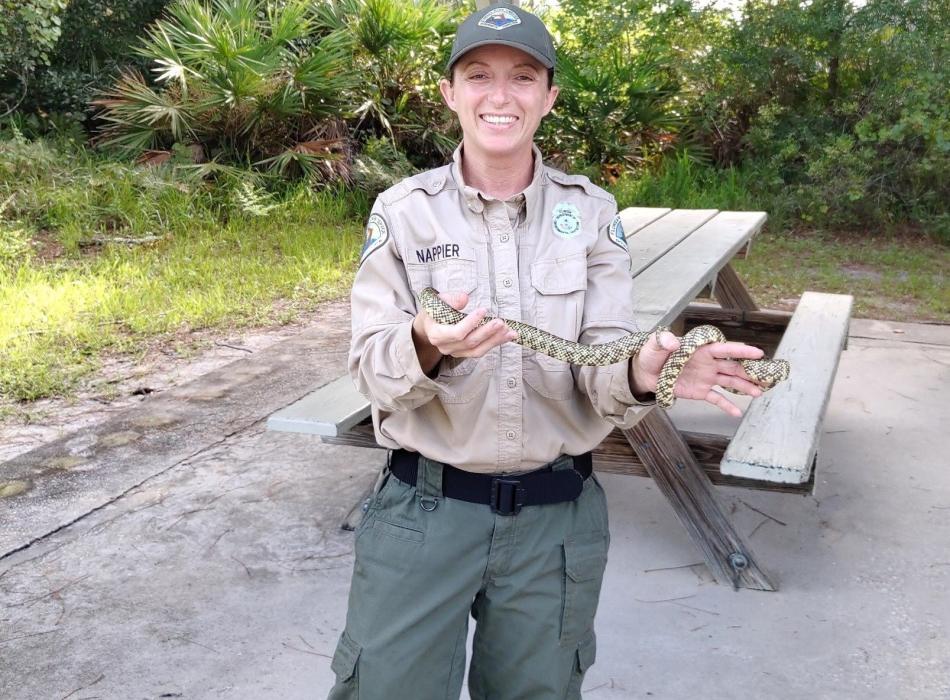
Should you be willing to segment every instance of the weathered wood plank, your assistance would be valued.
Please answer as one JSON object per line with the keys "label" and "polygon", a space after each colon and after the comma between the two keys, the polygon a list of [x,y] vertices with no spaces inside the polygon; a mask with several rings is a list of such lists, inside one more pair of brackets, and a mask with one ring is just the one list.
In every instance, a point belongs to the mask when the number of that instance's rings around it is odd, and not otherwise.
{"label": "weathered wood plank", "polygon": [[774,356],[779,343],[792,316],[791,312],[775,310],[744,311],[740,309],[724,309],[717,305],[701,303],[691,303],[683,312],[678,320],[682,320],[684,332],[700,325],[709,324],[719,327],[730,341],[742,342],[762,348],[767,357]]}
{"label": "weathered wood plank", "polygon": [[[698,432],[682,431],[683,436],[698,463],[712,483],[719,485],[788,493],[811,494],[811,484],[784,484],[723,475],[719,466],[730,439],[725,436]],[[595,469],[602,472],[644,477],[650,476],[639,457],[632,449],[620,430],[614,430],[593,451],[593,464]],[[383,449],[376,441],[371,423],[363,422],[335,437],[323,436],[322,441],[328,444]]]}
{"label": "weathered wood plank", "polygon": [[842,349],[847,335],[853,298],[849,295],[804,292],[775,355],[790,362],[792,370],[789,378],[753,402],[748,409],[724,457],[721,468],[724,474],[787,483],[801,483],[811,479],[822,423]]}
{"label": "weathered wood plank", "polygon": [[626,237],[631,237],[638,233],[641,229],[669,213],[672,210],[668,208],[653,208],[629,207],[619,212]]}
{"label": "weathered wood plank", "polygon": [[626,223],[621,212],[631,258],[631,274],[636,277],[688,237],[693,232],[717,215],[717,210],[674,210],[643,227],[634,235],[627,232]]}
{"label": "weathered wood plank", "polygon": [[767,216],[760,212],[720,212],[642,272],[636,277],[634,292],[635,320],[641,329],[646,330],[660,324],[666,325],[672,322],[706,285],[712,283],[718,273],[763,225]]}
{"label": "weathered wood plank", "polygon": [[726,264],[718,273],[715,285],[715,299],[725,308],[730,308],[746,310],[758,310],[758,307],[748,290],[738,276],[731,264]]}
{"label": "weathered wood plank", "polygon": [[762,590],[776,590],[764,571],[757,565],[751,549],[733,527],[720,504],[711,483],[697,463],[687,444],[664,411],[654,409],[632,429],[622,431],[682,523],[693,541],[701,550],[712,575],[718,582],[730,582],[737,589],[741,587]]}
{"label": "weathered wood plank", "polygon": [[369,402],[356,389],[349,375],[344,375],[269,416],[266,429],[326,436],[335,436],[357,424],[370,414]]}

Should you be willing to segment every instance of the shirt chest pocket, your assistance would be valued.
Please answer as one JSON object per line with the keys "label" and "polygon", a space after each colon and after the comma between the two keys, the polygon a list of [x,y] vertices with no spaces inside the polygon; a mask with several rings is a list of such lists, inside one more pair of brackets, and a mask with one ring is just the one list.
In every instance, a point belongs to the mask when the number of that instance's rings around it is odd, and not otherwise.
{"label": "shirt chest pocket", "polygon": [[[587,286],[587,253],[581,252],[561,258],[538,260],[531,264],[531,285],[533,289],[533,310],[534,324],[541,329],[567,340],[576,341],[579,335]],[[567,370],[568,364],[540,354],[537,361],[545,368]]]}
{"label": "shirt chest pocket", "polygon": [[458,258],[454,258],[431,263],[407,263],[407,274],[413,294],[417,295],[427,287],[432,287],[441,292],[464,292],[469,294],[469,301],[463,311],[468,312],[477,306],[478,302],[477,294],[473,294],[477,287],[476,263],[474,259]]}
{"label": "shirt chest pocket", "polygon": [[[468,304],[461,310],[467,314],[479,306],[486,307],[486,300],[480,298],[478,289],[476,260],[459,257],[430,263],[407,263],[407,273],[412,291],[416,296],[428,286],[440,292],[466,292],[469,296]],[[497,352],[491,352],[482,358],[464,358],[444,357],[440,363],[439,378],[443,380],[444,387],[440,394],[444,401],[467,402],[483,389],[496,363]],[[471,376],[477,367],[479,371],[470,379],[454,381],[450,378]]]}

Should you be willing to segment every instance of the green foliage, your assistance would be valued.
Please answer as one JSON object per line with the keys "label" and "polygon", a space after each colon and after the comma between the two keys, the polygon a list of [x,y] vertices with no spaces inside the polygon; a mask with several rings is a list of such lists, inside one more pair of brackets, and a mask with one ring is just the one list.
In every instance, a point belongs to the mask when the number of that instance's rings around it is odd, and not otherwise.
{"label": "green foliage", "polygon": [[373,196],[396,184],[403,179],[414,174],[415,170],[403,153],[395,147],[388,139],[380,138],[372,138],[365,143],[360,154],[354,161],[353,173],[354,177],[354,186],[361,191]]}
{"label": "green foliage", "polygon": [[793,201],[795,212],[803,221],[832,226],[885,225],[899,220],[941,221],[950,192],[950,108],[947,101],[950,72],[947,51],[950,41],[945,2],[930,0],[873,0],[859,7],[846,0],[819,0],[805,5],[794,0],[748,0],[741,21],[734,23],[726,39],[693,67],[693,79],[700,89],[695,111],[698,128],[720,164],[755,163],[777,176]]}
{"label": "green foliage", "polygon": [[306,0],[291,0],[278,4],[257,0],[217,0],[212,6],[195,0],[182,0],[169,6],[167,17],[154,23],[137,51],[151,62],[158,87],[151,86],[139,72],[127,71],[109,93],[95,103],[105,108],[101,118],[109,124],[99,139],[102,144],[132,155],[181,143],[200,145],[199,161],[208,158],[263,166],[279,174],[297,173],[320,181],[347,176],[348,144],[338,118],[346,113],[348,93],[355,79],[348,67],[346,42],[337,32],[316,37],[317,17]]}
{"label": "green foliage", "polygon": [[18,106],[22,102],[32,74],[37,67],[48,63],[52,50],[60,36],[61,28],[61,16],[67,5],[67,0],[0,0],[0,114],[4,115]]}
{"label": "green foliage", "polygon": [[355,120],[353,127],[358,136],[386,136],[419,167],[440,165],[456,144],[458,135],[454,120],[444,107],[437,85],[448,56],[456,25],[465,16],[439,0],[328,0],[319,11],[324,28],[339,33],[347,42],[353,71],[360,78],[352,94]]}
{"label": "green foliage", "polygon": [[56,124],[47,123],[46,115],[58,114],[78,122],[87,121],[90,111],[89,104],[99,92],[115,80],[122,67],[141,63],[133,54],[132,48],[147,25],[158,17],[169,0],[68,0],[68,4],[61,17],[61,33],[50,55],[48,64],[38,69],[31,78],[21,109],[41,117],[40,126],[55,130]]}
{"label": "green foliage", "polygon": [[669,106],[678,89],[669,72],[654,57],[645,55],[626,56],[619,50],[614,50],[597,63],[585,62],[574,56],[562,56],[558,63],[558,82],[561,91],[554,110],[542,133],[541,143],[547,154],[569,170],[582,170],[591,165],[599,166],[594,179],[608,180],[657,162],[659,156],[673,144],[684,122]]}

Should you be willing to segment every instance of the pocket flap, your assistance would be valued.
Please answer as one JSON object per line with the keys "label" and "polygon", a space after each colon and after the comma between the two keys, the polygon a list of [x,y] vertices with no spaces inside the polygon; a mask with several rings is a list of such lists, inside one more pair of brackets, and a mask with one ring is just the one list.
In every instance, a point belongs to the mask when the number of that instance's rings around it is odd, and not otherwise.
{"label": "pocket flap", "polygon": [[354,675],[356,667],[361,651],[361,647],[352,640],[344,629],[331,662],[331,669],[336,675],[340,682],[344,682],[349,680]]}
{"label": "pocket flap", "polygon": [[463,292],[470,294],[475,291],[477,284],[477,266],[475,260],[460,257],[429,264],[407,263],[407,272],[411,288],[417,294],[426,287],[433,287],[440,292]]}
{"label": "pocket flap", "polygon": [[601,533],[595,533],[581,537],[569,537],[564,541],[565,564],[565,572],[573,581],[577,582],[595,579],[601,576],[606,563],[607,553],[607,545],[605,536]]}
{"label": "pocket flap", "polygon": [[562,258],[539,260],[531,264],[531,279],[532,285],[540,294],[547,295],[565,294],[576,291],[587,289],[587,258],[586,253],[579,253]]}
{"label": "pocket flap", "polygon": [[585,672],[594,664],[596,657],[596,637],[594,632],[590,631],[588,635],[579,642],[577,652],[578,667],[581,673]]}

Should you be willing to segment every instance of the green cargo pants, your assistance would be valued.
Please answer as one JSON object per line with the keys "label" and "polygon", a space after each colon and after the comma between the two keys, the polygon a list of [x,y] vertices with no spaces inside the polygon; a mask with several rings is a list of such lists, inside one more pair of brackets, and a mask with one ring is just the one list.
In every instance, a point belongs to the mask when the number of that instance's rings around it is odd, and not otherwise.
{"label": "green cargo pants", "polygon": [[[443,497],[441,491],[442,465],[421,457],[415,487],[387,474],[355,534],[355,560],[346,625],[331,663],[337,680],[329,700],[455,700],[461,695],[469,614],[477,621],[468,686],[473,700],[570,700],[580,698],[581,681],[595,657],[594,619],[607,558],[609,538],[605,495],[595,476],[587,479],[577,501],[525,507],[516,515],[495,515],[488,506]],[[572,467],[570,457],[562,457],[553,464],[555,469]]]}

